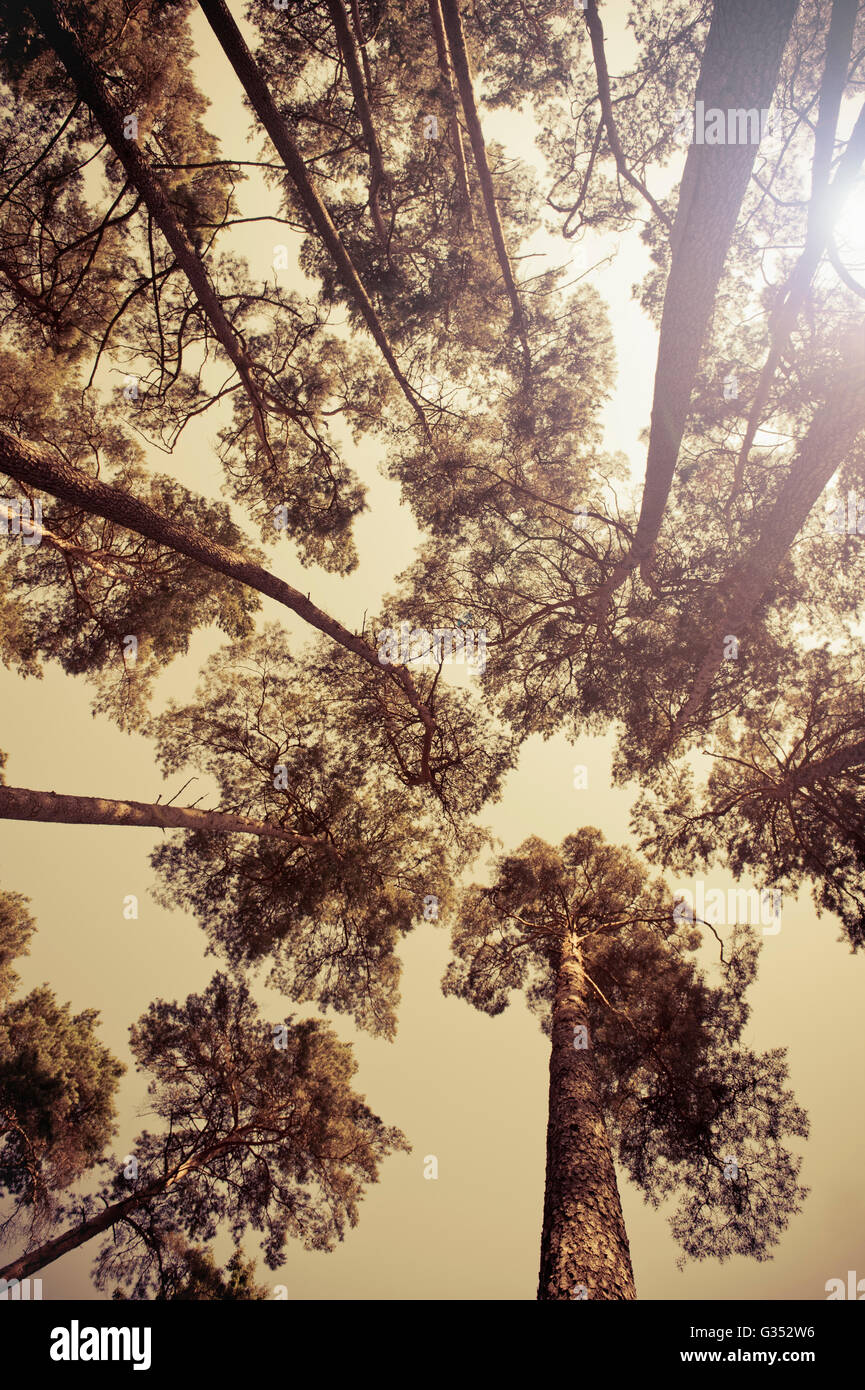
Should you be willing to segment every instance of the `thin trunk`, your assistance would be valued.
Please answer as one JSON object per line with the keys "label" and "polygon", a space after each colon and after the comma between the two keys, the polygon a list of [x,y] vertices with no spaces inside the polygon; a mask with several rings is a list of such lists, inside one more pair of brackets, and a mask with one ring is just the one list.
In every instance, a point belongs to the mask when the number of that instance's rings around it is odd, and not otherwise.
{"label": "thin trunk", "polygon": [[454,75],[444,25],[440,0],[429,0],[429,9],[435,40],[438,66],[449,114],[449,131],[456,164],[458,186],[469,226],[474,227],[462,130],[457,113],[454,86]]}
{"label": "thin trunk", "polygon": [[809,210],[809,234],[812,234],[817,203],[829,184],[833,151],[841,104],[847,81],[859,0],[833,0],[820,93],[818,119],[815,135],[812,175],[811,204]]}
{"label": "thin trunk", "polygon": [[148,803],[63,794],[0,785],[0,819],[76,824],[89,824],[176,828],[226,834],[252,834],[262,838],[278,839],[299,847],[322,847],[326,842],[315,837],[302,835],[281,826],[230,813]]}
{"label": "thin trunk", "polygon": [[21,1280],[33,1274],[122,1221],[130,1212],[163,1195],[175,1183],[188,1173],[198,1168],[220,1153],[244,1141],[252,1127],[248,1125],[234,1131],[224,1139],[182,1161],[174,1171],[138,1192],[111,1204],[101,1212],[13,1261],[0,1271],[0,1278]]}
{"label": "thin trunk", "polygon": [[[587,983],[582,969],[581,952],[569,932],[563,938],[553,1009],[545,1195],[538,1299],[543,1300],[633,1300],[636,1296],[629,1247],[620,1202],[609,1137],[599,1097],[586,1004]],[[576,1048],[577,1028],[585,1028],[588,1047]]]}
{"label": "thin trunk", "polygon": [[585,18],[590,37],[598,86],[598,97],[601,107],[603,125],[606,129],[609,146],[614,157],[619,174],[640,193],[669,232],[673,231],[672,224],[668,216],[655,200],[647,188],[629,169],[619,137],[613,114],[611,91],[604,46],[605,42],[604,30],[597,8],[596,0],[589,0],[585,10]]}
{"label": "thin trunk", "polygon": [[325,205],[311,179],[299,150],[276,106],[272,96],[234,20],[222,0],[199,0],[199,4],[291,178],[302,205],[332,258],[344,286],[368,327],[391,372],[420,423],[426,437],[431,440],[430,428],[423,410],[411,386],[402,371],[382,325]]}
{"label": "thin trunk", "polygon": [[[637,566],[648,567],[660,528],[676,466],[701,353],[726,258],[757,153],[757,143],[691,144],[686,160],[671,241],[671,262],[661,323],[645,481],[640,515],[632,549],[598,592],[598,621],[603,620],[613,593]],[[785,47],[798,0],[716,0],[695,96],[707,110],[767,109],[771,104]]]}
{"label": "thin trunk", "polygon": [[383,222],[379,201],[379,191],[390,187],[390,180],[385,170],[382,153],[375,127],[361,68],[359,51],[349,25],[347,14],[340,0],[326,0],[337,37],[338,43],[348,74],[355,105],[366,143],[370,166],[370,211],[377,235],[382,246],[388,247],[389,238]]}
{"label": "thin trunk", "polygon": [[154,1187],[142,1193],[125,1198],[108,1206],[105,1210],[13,1261],[0,1271],[0,1277],[6,1280],[27,1278],[112,1227],[137,1208],[154,1196],[159,1195],[160,1187]]}
{"label": "thin trunk", "polygon": [[440,0],[443,20],[457,81],[460,98],[468,130],[488,221],[494,245],[513,313],[513,318],[523,350],[527,371],[530,365],[530,357],[526,333],[526,318],[515,281],[499,215],[487,157],[484,138],[474,93],[471,69],[457,0]]}
{"label": "thin trunk", "polygon": [[367,91],[372,92],[372,78],[366,51],[366,41],[363,34],[362,24],[357,0],[351,0],[351,12],[356,41],[360,51]]}
{"label": "thin trunk", "polygon": [[430,742],[436,727],[433,717],[419,696],[409,671],[403,666],[381,666],[376,649],[317,607],[307,596],[234,551],[187,524],[164,517],[143,502],[120,489],[104,483],[57,457],[0,427],[0,472],[105,518],[191,558],[203,566],[270,597],[370,665],[380,675],[397,681],[426,730],[420,782],[429,780],[428,759]]}
{"label": "thin trunk", "polygon": [[865,368],[861,353],[851,356],[845,379],[830,399],[815,412],[809,430],[778,496],[747,555],[719,585],[720,616],[712,623],[707,649],[688,696],[672,726],[668,748],[676,742],[689,719],[701,708],[724,661],[723,642],[726,636],[734,636],[740,644],[751,625],[795,539],[834,474],[865,427],[865,391],[861,385]]}
{"label": "thin trunk", "polygon": [[219,297],[211,284],[204,265],[175,214],[160,184],[142,156],[134,139],[127,138],[124,132],[124,115],[109,92],[99,68],[81,46],[61,0],[29,0],[29,6],[46,37],[70,75],[78,93],[99,123],[132,184],[139,193],[185,274],[212,329],[237,371],[252,406],[256,429],[264,447],[269,451],[260,396],[251,374],[252,365],[225,313]]}
{"label": "thin trunk", "polygon": [[[124,557],[114,556],[109,550],[90,551],[58,535],[39,522],[38,529],[41,544],[46,544],[59,553],[88,567],[98,573],[123,582],[130,582],[132,576],[122,565]],[[0,520],[12,521],[18,516],[14,509],[0,502]],[[106,561],[106,556],[108,561],[115,561],[114,565]]]}
{"label": "thin trunk", "polygon": [[[737,460],[727,507],[728,511],[741,487],[750,452],[760,425],[774,376],[822,255],[830,238],[835,220],[841,212],[859,174],[865,155],[865,106],[863,106],[829,188],[813,193],[805,248],[790,275],[769,325],[771,345],[759,379],[757,390],[749,412],[745,433]],[[818,162],[815,139],[815,170]]]}

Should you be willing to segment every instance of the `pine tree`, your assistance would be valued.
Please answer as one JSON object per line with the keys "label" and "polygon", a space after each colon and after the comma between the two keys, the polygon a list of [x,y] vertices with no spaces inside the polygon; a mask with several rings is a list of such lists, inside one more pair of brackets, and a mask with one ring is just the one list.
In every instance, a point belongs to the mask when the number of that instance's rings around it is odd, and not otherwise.
{"label": "pine tree", "polygon": [[99,1014],[92,1009],[73,1014],[70,1004],[61,1005],[47,985],[35,988],[22,998],[12,998],[18,981],[8,962],[28,952],[27,943],[36,926],[20,893],[0,892],[0,1195],[13,1201],[3,1225],[18,1226],[29,1217],[30,1228],[37,1230],[52,1213],[59,1192],[73,1184],[102,1159],[106,1147],[116,1130],[115,1090],[125,1069],[98,1039],[96,1028]]}
{"label": "pine tree", "polygon": [[139,1067],[153,1073],[148,1093],[163,1129],[141,1133],[125,1166],[103,1182],[98,1194],[68,1204],[68,1229],[17,1257],[0,1272],[3,1278],[24,1278],[106,1232],[111,1233],[97,1260],[97,1283],[114,1282],[141,1298],[158,1282],[161,1251],[167,1238],[176,1233],[188,1242],[212,1239],[221,1220],[239,1236],[248,1229],[260,1232],[267,1265],[277,1268],[288,1236],[301,1239],[308,1249],[330,1250],[357,1221],[357,1208],[366,1184],[377,1181],[380,1163],[389,1152],[407,1146],[399,1131],[382,1124],[350,1086],[355,1064],[348,1048],[318,1021],[283,1022],[274,1029],[261,1018],[245,984],[218,973],[202,995],[191,995],[182,1003],[156,1002],[131,1030],[131,1048]]}
{"label": "pine tree", "polygon": [[710,985],[692,959],[700,934],[680,921],[662,880],[651,882],[637,857],[586,826],[555,849],[534,838],[498,862],[490,885],[466,890],[453,930],[453,957],[443,987],[492,1016],[503,1012],[515,990],[522,990],[551,1042],[546,1179],[538,1298],[545,1300],[579,1299],[626,1300],[637,1296],[617,1185],[616,1161],[654,1205],[677,1193],[681,1199],[670,1225],[688,1257],[725,1259],[733,1253],[764,1259],[806,1193],[797,1180],[801,1159],[788,1148],[791,1137],[807,1135],[807,1121],[787,1087],[783,1049],[757,1055],[741,1042],[748,1011],[743,995],[756,969],[756,946],[746,933],[733,944],[718,985]]}

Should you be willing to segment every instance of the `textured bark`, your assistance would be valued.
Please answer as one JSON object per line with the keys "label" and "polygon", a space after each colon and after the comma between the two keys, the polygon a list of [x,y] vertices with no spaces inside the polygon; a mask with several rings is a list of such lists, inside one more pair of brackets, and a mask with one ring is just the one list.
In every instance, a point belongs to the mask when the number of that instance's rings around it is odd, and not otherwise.
{"label": "textured bark", "polygon": [[[636,567],[647,563],[657,538],[675,470],[700,357],[723,268],[758,149],[757,144],[691,144],[686,160],[671,239],[671,265],[666,289],[660,333],[644,491],[633,547],[599,592],[598,615],[603,618],[612,594]],[[716,0],[695,95],[708,108],[761,110],[770,107],[797,0]]]}
{"label": "textured bark", "polygon": [[589,1300],[633,1300],[636,1296],[627,1235],[625,1230],[608,1132],[599,1098],[590,1033],[586,1050],[574,1048],[575,1026],[589,1026],[585,995],[588,986],[582,969],[580,950],[569,934],[564,935],[553,1008],[545,1196],[538,1299],[543,1300],[572,1300],[582,1285]]}
{"label": "textured bark", "polygon": [[[371,666],[378,674],[396,679],[425,727],[425,765],[436,722],[416,690],[410,673],[403,667],[380,665],[376,649],[324,612],[294,587],[191,526],[164,517],[143,502],[116,487],[110,486],[57,457],[0,427],[0,471],[63,500],[71,502],[191,558],[202,565],[262,593],[298,614],[302,619]],[[427,765],[421,770],[420,781],[430,779]]]}
{"label": "textured bark", "polygon": [[456,164],[457,180],[464,209],[470,226],[474,227],[462,130],[457,113],[454,86],[454,76],[441,7],[440,0],[429,0],[429,9],[435,40],[438,66],[449,114],[449,131]]}
{"label": "textured bark", "polygon": [[671,730],[670,746],[675,742],[688,720],[700,709],[723,662],[723,638],[729,634],[741,641],[751,625],[797,535],[834,474],[865,427],[865,363],[861,352],[852,354],[844,380],[828,402],[818,409],[780,492],[748,554],[721,583],[719,595],[720,614],[713,623],[706,653],[693,681],[688,697],[678,714]]}
{"label": "textured bark", "polygon": [[513,313],[513,319],[519,335],[527,368],[529,364],[529,351],[526,336],[526,319],[514,277],[499,215],[490,171],[487,159],[484,138],[474,93],[471,69],[457,0],[440,0],[445,29],[456,76],[460,98],[468,130],[488,221],[494,245]]}
{"label": "textured bark", "polygon": [[130,181],[142,197],[155,223],[160,229],[191,286],[215,334],[238,373],[252,405],[256,429],[264,446],[268,448],[259,394],[251,374],[251,363],[225,313],[219,297],[211,284],[204,265],[179,221],[160,184],[142,156],[135,142],[124,135],[124,115],[111,95],[97,66],[81,46],[61,0],[28,0],[31,11],[60,60],[66,68],[80,96],[98,121]]}
{"label": "textured bark", "polygon": [[400,367],[384,329],[327,209],[309,175],[299,150],[276,106],[272,96],[234,20],[222,0],[199,0],[199,4],[291,178],[301,203],[331,257],[343,284],[360,313],[393,375],[428,438],[430,429],[422,408]]}
{"label": "textured bark", "polygon": [[0,819],[76,824],[95,824],[189,829],[211,833],[248,834],[285,841],[296,846],[311,847],[322,846],[324,842],[313,837],[299,834],[281,826],[230,813],[139,802],[70,795],[0,785]]}

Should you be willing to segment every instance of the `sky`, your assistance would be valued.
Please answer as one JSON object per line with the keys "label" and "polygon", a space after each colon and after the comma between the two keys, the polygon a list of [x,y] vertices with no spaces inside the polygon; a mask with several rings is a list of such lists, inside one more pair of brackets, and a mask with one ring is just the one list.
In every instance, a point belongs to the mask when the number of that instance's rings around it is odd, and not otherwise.
{"label": "sky", "polygon": [[[339,1015],[327,1015],[338,1036],[352,1042],[358,1065],[355,1085],[383,1120],[404,1130],[413,1151],[389,1157],[362,1204],[358,1226],[333,1253],[306,1252],[295,1243],[277,1272],[258,1262],[258,1281],[299,1299],[533,1299],[536,1295],[543,1193],[549,1045],[520,998],[493,1020],[439,991],[449,952],[447,926],[420,920],[402,947],[403,974],[399,1032],[394,1043],[368,1037]],[[621,1174],[619,1180],[639,1299],[822,1299],[827,1280],[865,1269],[865,1197],[861,1180],[862,1117],[865,1099],[861,1010],[863,960],[852,956],[833,917],[817,918],[807,889],[797,901],[784,899],[781,931],[765,938],[745,1042],[756,1048],[787,1047],[792,1088],[812,1119],[801,1176],[812,1191],[769,1260],[706,1261],[677,1268],[679,1252],[666,1226],[671,1209],[652,1210]],[[29,896],[39,929],[28,957],[17,964],[23,991],[45,981],[75,1009],[98,1008],[102,1039],[130,1066],[127,1029],[155,998],[180,999],[204,988],[220,961],[204,954],[204,934],[189,914],[159,908],[149,894],[155,877],[147,859],[161,832],[146,829],[1,823],[0,884]],[[186,774],[162,782],[148,741],[91,715],[87,685],[50,667],[39,682],[0,671],[0,703],[7,783],[44,790],[148,801],[177,792]],[[634,845],[627,819],[637,788],[610,785],[611,738],[528,740],[497,801],[480,818],[509,850],[533,834],[555,844],[582,825],[596,825],[614,842]],[[301,565],[285,539],[271,548],[270,567],[349,627],[359,626],[364,610],[375,611],[413,556],[420,534],[394,483],[381,476],[373,445],[346,451],[368,490],[368,508],[354,525],[361,563],[348,579]],[[603,414],[606,449],[624,451],[636,481],[642,476],[658,334],[630,293],[648,263],[635,233],[621,239],[614,259],[589,277],[609,306],[618,357],[618,385]],[[214,100],[206,121],[232,154],[249,125],[233,75],[202,18],[194,22],[200,84]],[[170,458],[151,450],[151,464],[207,496],[219,496],[223,478],[213,447],[216,416],[193,423]],[[88,1276],[96,1249],[85,1247],[42,1271],[44,1299],[99,1297]],[[193,697],[199,667],[220,642],[219,633],[203,632],[159,681],[157,703]],[[121,1166],[145,1120],[147,1078],[130,1069],[120,1086],[120,1130],[111,1148]],[[273,246],[289,238],[271,222],[245,227],[234,242],[261,278],[272,275]],[[535,160],[530,119],[487,113],[484,130],[520,157]],[[273,209],[274,196],[253,176],[238,191],[245,216]],[[620,3],[605,7],[611,69],[626,52]],[[260,621],[280,620],[301,644],[305,626],[265,599]],[[287,1003],[257,980],[255,994],[274,1019],[284,1017]],[[553,236],[541,240],[558,264],[575,252]],[[660,197],[679,173],[656,170],[651,190]],[[705,890],[731,888],[731,877],[712,871]],[[122,906],[130,893],[139,899],[138,920],[126,920]],[[588,767],[588,787],[574,788],[574,764]],[[425,1178],[429,1156],[437,1158],[438,1178]],[[597,247],[585,246],[586,266],[592,265]],[[280,271],[290,285],[301,283],[293,271]],[[674,891],[691,881],[669,879]],[[252,1236],[244,1248],[259,1255]]]}

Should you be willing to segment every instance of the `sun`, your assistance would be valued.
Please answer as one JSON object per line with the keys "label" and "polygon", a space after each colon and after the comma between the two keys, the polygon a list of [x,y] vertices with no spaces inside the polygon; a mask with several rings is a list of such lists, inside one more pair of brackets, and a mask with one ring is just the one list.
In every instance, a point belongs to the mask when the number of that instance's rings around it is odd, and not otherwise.
{"label": "sun", "polygon": [[856,179],[839,215],[834,222],[833,233],[840,258],[847,271],[861,281],[865,272],[865,174],[860,173]]}

